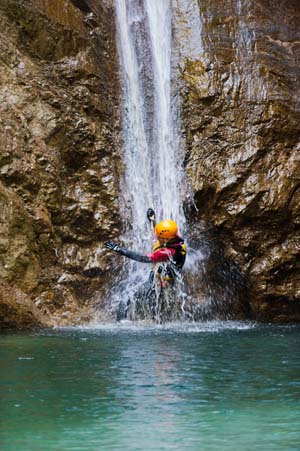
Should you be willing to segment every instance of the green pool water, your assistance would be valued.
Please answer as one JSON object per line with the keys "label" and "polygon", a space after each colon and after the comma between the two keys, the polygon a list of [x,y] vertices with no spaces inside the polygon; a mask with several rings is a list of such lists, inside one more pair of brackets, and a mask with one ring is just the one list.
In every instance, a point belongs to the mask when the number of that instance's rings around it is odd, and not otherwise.
{"label": "green pool water", "polygon": [[275,451],[300,450],[300,326],[261,326],[253,324],[212,322],[197,325],[144,326],[127,323],[78,329],[55,330],[26,334],[7,334],[0,337],[1,374],[0,423],[0,451],[97,451],[123,450],[141,451],[154,450]]}

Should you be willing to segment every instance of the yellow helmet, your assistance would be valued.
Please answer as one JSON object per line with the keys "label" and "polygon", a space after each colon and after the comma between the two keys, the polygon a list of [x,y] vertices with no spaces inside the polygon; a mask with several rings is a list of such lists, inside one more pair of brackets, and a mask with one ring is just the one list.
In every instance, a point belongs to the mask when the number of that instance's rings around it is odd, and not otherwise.
{"label": "yellow helmet", "polygon": [[156,225],[155,230],[155,232],[158,238],[163,238],[171,239],[176,237],[178,231],[178,227],[176,223],[172,220],[164,220]]}

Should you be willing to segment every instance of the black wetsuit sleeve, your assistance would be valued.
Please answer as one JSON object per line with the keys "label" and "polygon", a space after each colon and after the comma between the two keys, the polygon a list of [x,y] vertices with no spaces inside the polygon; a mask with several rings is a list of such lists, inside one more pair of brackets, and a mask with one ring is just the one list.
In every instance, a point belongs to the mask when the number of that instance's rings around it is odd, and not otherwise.
{"label": "black wetsuit sleeve", "polygon": [[119,248],[118,252],[119,254],[136,261],[138,262],[147,263],[152,263],[151,259],[146,255],[135,252],[124,248]]}

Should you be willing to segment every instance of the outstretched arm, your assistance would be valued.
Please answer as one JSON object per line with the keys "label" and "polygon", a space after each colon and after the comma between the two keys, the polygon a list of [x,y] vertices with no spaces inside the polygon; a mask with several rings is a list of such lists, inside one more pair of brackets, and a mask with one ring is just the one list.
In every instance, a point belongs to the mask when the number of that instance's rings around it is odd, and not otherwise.
{"label": "outstretched arm", "polygon": [[175,249],[169,248],[161,248],[152,253],[147,255],[138,253],[124,248],[119,247],[118,245],[112,242],[107,242],[103,244],[106,248],[131,259],[139,262],[146,263],[160,263],[171,261],[175,252]]}
{"label": "outstretched arm", "polygon": [[142,254],[123,248],[112,242],[107,242],[103,244],[106,248],[126,257],[136,261],[139,262],[146,263],[150,263],[153,261],[146,255]]}

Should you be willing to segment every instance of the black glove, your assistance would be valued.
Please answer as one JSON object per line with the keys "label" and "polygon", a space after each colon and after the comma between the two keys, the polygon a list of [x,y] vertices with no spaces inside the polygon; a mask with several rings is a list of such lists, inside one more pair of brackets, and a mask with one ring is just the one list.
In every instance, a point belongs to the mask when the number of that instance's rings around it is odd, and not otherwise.
{"label": "black glove", "polygon": [[104,245],[106,248],[110,250],[115,252],[120,253],[121,248],[116,244],[112,242],[108,241],[110,242],[105,242]]}
{"label": "black glove", "polygon": [[151,208],[150,207],[147,211],[147,217],[150,222],[155,221],[155,213],[153,209]]}

